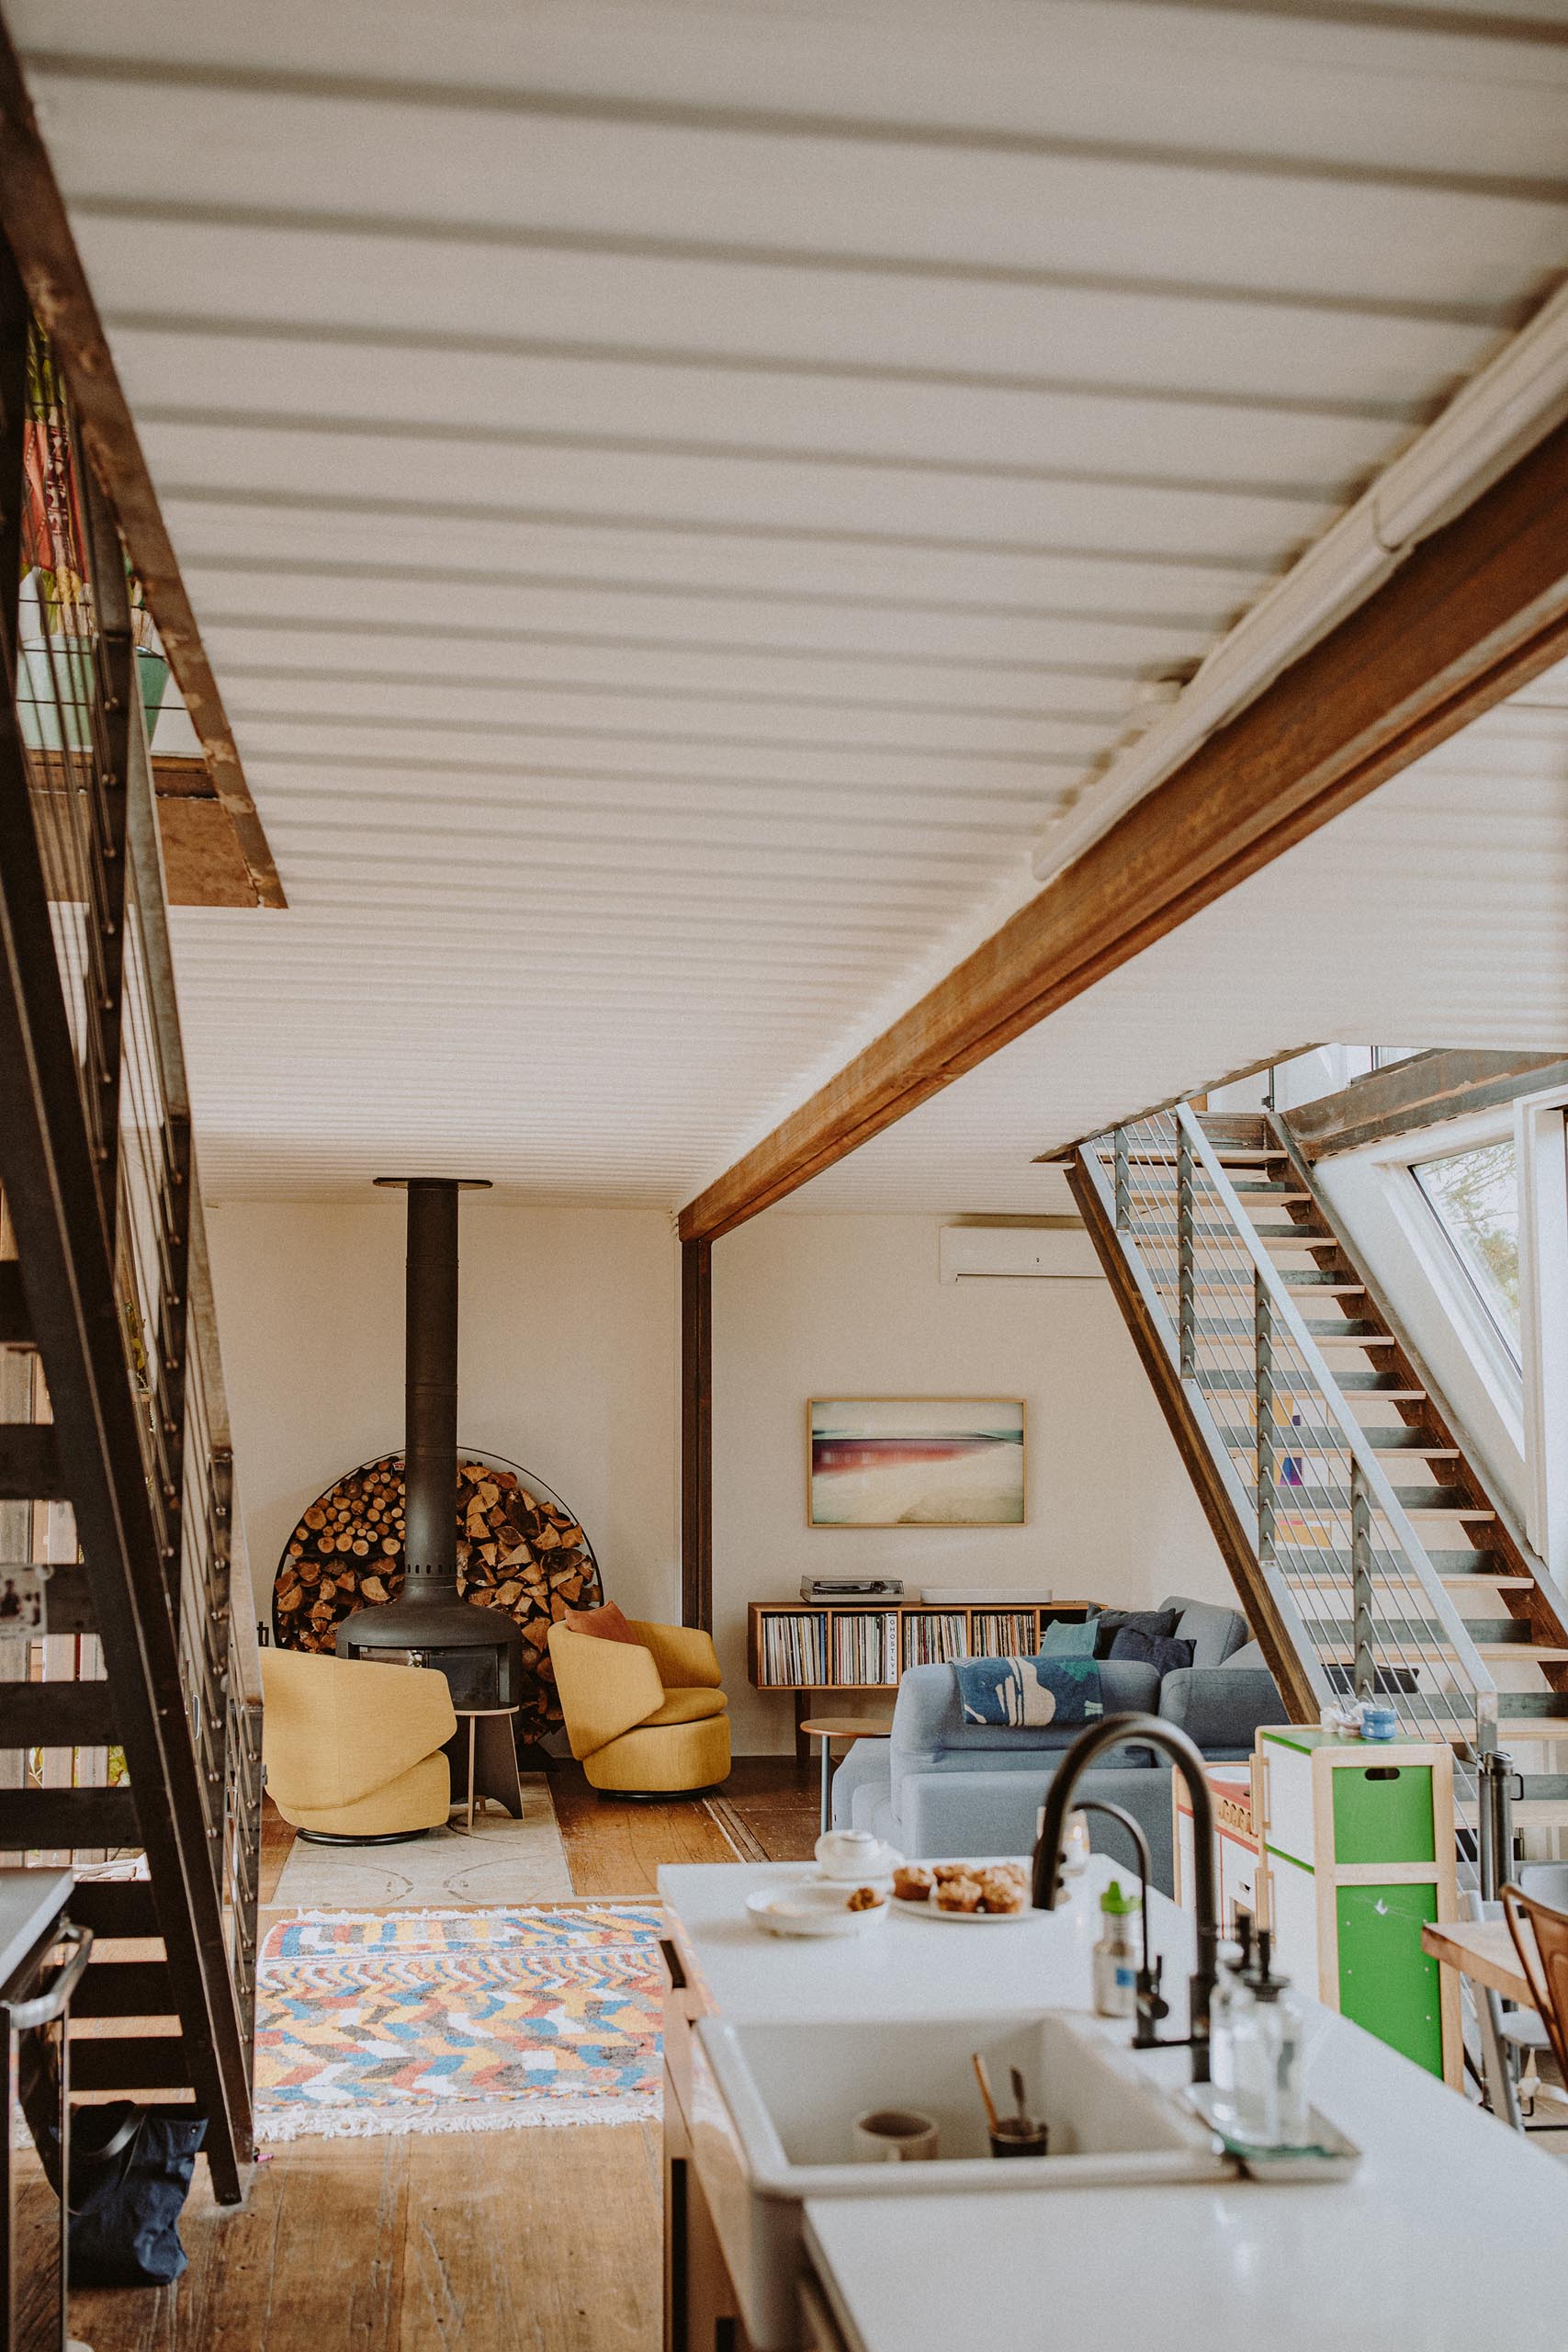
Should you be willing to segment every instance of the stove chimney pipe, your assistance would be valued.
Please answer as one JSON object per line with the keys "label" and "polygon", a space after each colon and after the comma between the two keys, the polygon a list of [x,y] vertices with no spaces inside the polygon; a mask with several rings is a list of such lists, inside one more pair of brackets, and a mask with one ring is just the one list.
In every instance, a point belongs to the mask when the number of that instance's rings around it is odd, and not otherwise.
{"label": "stove chimney pipe", "polygon": [[405,1380],[405,1601],[428,1603],[457,1602],[458,1594],[454,1504],[457,1463],[458,1185],[456,1180],[410,1179],[407,1185]]}

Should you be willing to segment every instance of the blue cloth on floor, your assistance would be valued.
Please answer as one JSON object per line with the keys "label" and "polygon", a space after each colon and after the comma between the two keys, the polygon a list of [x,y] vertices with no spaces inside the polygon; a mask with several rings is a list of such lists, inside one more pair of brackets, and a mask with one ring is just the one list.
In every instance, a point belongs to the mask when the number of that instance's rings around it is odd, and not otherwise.
{"label": "blue cloth on floor", "polygon": [[966,1724],[1035,1729],[1049,1724],[1082,1724],[1098,1721],[1104,1713],[1099,1662],[1092,1658],[1040,1657],[962,1660],[953,1662],[964,1719]]}

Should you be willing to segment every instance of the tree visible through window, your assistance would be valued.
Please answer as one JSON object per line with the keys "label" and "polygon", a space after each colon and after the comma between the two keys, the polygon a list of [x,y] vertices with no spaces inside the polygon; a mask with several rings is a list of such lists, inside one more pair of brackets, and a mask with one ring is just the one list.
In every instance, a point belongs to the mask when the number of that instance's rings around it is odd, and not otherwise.
{"label": "tree visible through window", "polygon": [[1521,1358],[1518,1243],[1518,1196],[1515,1143],[1510,1139],[1417,1163],[1411,1171],[1516,1363]]}

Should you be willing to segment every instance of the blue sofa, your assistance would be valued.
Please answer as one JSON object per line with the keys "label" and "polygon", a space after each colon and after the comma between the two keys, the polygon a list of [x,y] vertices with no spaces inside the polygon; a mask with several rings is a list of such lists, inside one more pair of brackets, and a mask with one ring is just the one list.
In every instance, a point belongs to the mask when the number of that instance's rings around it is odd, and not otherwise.
{"label": "blue sofa", "polygon": [[[890,1739],[859,1741],[841,1763],[832,1781],[834,1824],[872,1830],[910,1858],[1029,1852],[1034,1844],[1037,1815],[1059,1758],[1081,1727],[992,1727],[964,1723],[953,1668],[934,1664],[908,1670],[900,1681]],[[1183,1728],[1213,1761],[1248,1758],[1258,1725],[1288,1720],[1277,1689],[1240,1611],[1172,1596],[1159,1605],[1181,1611],[1177,1637],[1193,1643],[1193,1664],[1161,1675],[1151,1665],[1108,1658],[1100,1663],[1106,1713],[1145,1711]],[[1119,1804],[1139,1822],[1149,1840],[1156,1883],[1168,1894],[1173,1886],[1171,1770],[1163,1758],[1148,1747],[1129,1746],[1083,1777],[1082,1794]],[[1089,1814],[1091,1843],[1128,1865],[1136,1865],[1131,1841],[1119,1825]]]}

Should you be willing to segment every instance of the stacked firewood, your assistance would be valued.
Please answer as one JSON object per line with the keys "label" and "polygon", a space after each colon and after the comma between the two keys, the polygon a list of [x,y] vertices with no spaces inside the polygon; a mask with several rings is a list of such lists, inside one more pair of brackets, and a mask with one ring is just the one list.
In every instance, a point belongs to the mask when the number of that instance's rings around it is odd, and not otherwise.
{"label": "stacked firewood", "polygon": [[[506,1610],[522,1632],[525,1696],[519,1737],[537,1737],[561,1719],[547,1645],[549,1624],[570,1610],[598,1606],[604,1592],[592,1548],[580,1524],[554,1501],[531,1492],[516,1473],[473,1461],[459,1461],[456,1503],[459,1589],[473,1603]],[[380,1458],[345,1476],[310,1506],[288,1541],[276,1576],[273,1634],[280,1646],[332,1653],[341,1621],[361,1607],[397,1598],[404,1583],[404,1457],[397,1453]]]}

